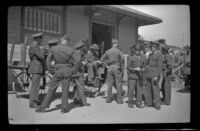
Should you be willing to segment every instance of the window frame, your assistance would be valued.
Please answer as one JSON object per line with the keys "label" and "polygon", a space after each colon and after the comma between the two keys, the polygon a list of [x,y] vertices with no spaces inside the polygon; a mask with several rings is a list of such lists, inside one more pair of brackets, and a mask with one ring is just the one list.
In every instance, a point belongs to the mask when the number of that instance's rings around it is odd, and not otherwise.
{"label": "window frame", "polygon": [[[22,29],[23,27],[24,33],[28,33],[32,34],[40,32],[42,32],[46,35],[55,36],[63,36],[64,32],[63,27],[64,27],[63,23],[64,24],[63,12],[63,8],[62,11],[58,11],[56,10],[50,9],[39,7],[37,7],[25,6],[23,10],[23,24],[24,22]],[[61,21],[60,19],[61,24],[59,28],[59,24],[58,27],[59,29],[60,27],[60,33],[54,33],[54,31],[50,32],[43,31],[43,20],[41,23],[41,29],[42,30],[38,31],[38,23],[37,26],[37,30],[34,30],[33,27],[34,29],[34,24],[32,27],[32,29],[31,29],[25,28],[25,16],[26,12],[25,14],[26,9],[30,9],[37,10],[37,12],[43,12],[40,14],[47,13],[52,14],[53,18],[55,15],[60,16]],[[41,15],[41,19],[43,16],[44,15]],[[53,25],[53,31],[54,29],[54,24]],[[27,23],[29,22],[28,20]],[[53,21],[54,22],[54,18]],[[29,15],[28,16],[29,18]]]}

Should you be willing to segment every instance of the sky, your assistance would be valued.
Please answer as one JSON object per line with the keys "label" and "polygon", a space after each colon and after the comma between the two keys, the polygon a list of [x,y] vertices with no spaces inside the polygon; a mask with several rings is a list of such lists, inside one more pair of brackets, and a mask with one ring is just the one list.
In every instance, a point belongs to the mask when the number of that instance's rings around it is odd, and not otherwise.
{"label": "sky", "polygon": [[190,45],[190,13],[189,6],[185,5],[124,5],[135,10],[154,16],[162,19],[164,21],[161,23],[152,25],[142,26],[139,27],[138,32],[141,36],[143,36],[145,40],[152,40],[165,39],[167,44],[170,45],[179,46],[177,47],[182,47],[186,45]]}

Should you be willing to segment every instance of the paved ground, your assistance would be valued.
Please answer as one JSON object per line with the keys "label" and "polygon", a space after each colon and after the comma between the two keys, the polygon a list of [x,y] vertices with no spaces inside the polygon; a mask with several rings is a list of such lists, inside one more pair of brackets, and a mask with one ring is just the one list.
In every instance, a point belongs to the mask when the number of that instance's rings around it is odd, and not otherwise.
{"label": "paved ground", "polygon": [[[117,104],[115,100],[110,104],[105,103],[105,98],[100,96],[93,98],[88,97],[87,100],[92,105],[89,107],[76,107],[72,105],[73,109],[69,113],[61,114],[60,109],[55,107],[60,104],[62,99],[56,99],[51,105],[49,109],[51,111],[44,113],[36,113],[34,109],[29,109],[28,98],[18,98],[13,94],[9,94],[8,97],[9,115],[8,113],[9,119],[10,124],[79,124],[86,123],[93,124],[101,123],[99,124],[110,123],[172,123],[176,122],[180,123],[185,122],[190,122],[190,93],[180,93],[176,91],[181,89],[179,88],[172,88],[172,101],[170,106],[162,105],[161,110],[155,110],[154,108],[148,107],[141,109],[136,107],[132,108],[128,108],[126,101],[127,101],[127,98],[124,98],[124,104],[121,105]],[[58,94],[60,91],[58,88]],[[69,103],[73,101],[69,100]],[[125,89],[128,87],[124,87]]]}

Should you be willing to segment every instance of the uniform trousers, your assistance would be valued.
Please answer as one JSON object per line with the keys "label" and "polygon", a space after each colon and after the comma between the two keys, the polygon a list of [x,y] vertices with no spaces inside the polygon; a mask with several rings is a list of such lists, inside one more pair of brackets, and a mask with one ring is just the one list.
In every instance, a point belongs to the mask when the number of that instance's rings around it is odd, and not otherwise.
{"label": "uniform trousers", "polygon": [[154,102],[155,107],[156,106],[160,106],[161,104],[160,96],[160,92],[158,84],[158,80],[154,81],[156,80],[153,80],[153,78],[147,78],[147,87],[146,91],[147,103],[148,106],[152,106]]}
{"label": "uniform trousers", "polygon": [[52,81],[50,83],[49,89],[46,96],[45,97],[41,105],[42,109],[43,108],[49,107],[53,99],[56,92],[57,87],[59,86],[60,82],[62,82],[62,103],[61,108],[67,108],[68,106],[68,90],[70,83],[70,82],[73,72],[71,67],[61,67],[60,69],[56,70],[54,75],[53,76]]}
{"label": "uniform trousers", "polygon": [[29,98],[30,102],[30,104],[33,104],[33,101],[38,101],[39,100],[39,96],[40,84],[40,79],[42,74],[40,73],[41,74],[37,73],[33,73],[32,76],[32,85],[30,89],[29,96],[30,100]]}
{"label": "uniform trousers", "polygon": [[117,99],[118,103],[120,101],[122,101],[122,73],[118,67],[109,67],[108,69],[107,80],[108,86],[108,90],[107,101],[110,101],[111,100],[112,90],[113,85],[115,85],[117,90]]}

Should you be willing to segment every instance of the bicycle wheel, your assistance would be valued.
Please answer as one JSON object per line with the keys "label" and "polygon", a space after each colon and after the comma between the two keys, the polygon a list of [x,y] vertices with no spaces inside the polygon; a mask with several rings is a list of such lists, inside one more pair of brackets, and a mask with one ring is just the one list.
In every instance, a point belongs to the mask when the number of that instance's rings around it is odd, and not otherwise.
{"label": "bicycle wheel", "polygon": [[47,73],[47,74],[44,75],[46,76],[41,76],[40,85],[40,93],[47,93],[47,92],[49,88],[50,83],[52,79],[52,78],[51,74]]}
{"label": "bicycle wheel", "polygon": [[31,76],[25,72],[22,72],[20,73],[16,76],[15,82],[14,80],[13,85],[13,90],[16,95],[16,97],[20,97],[21,95],[29,93],[29,87],[31,83]]}

